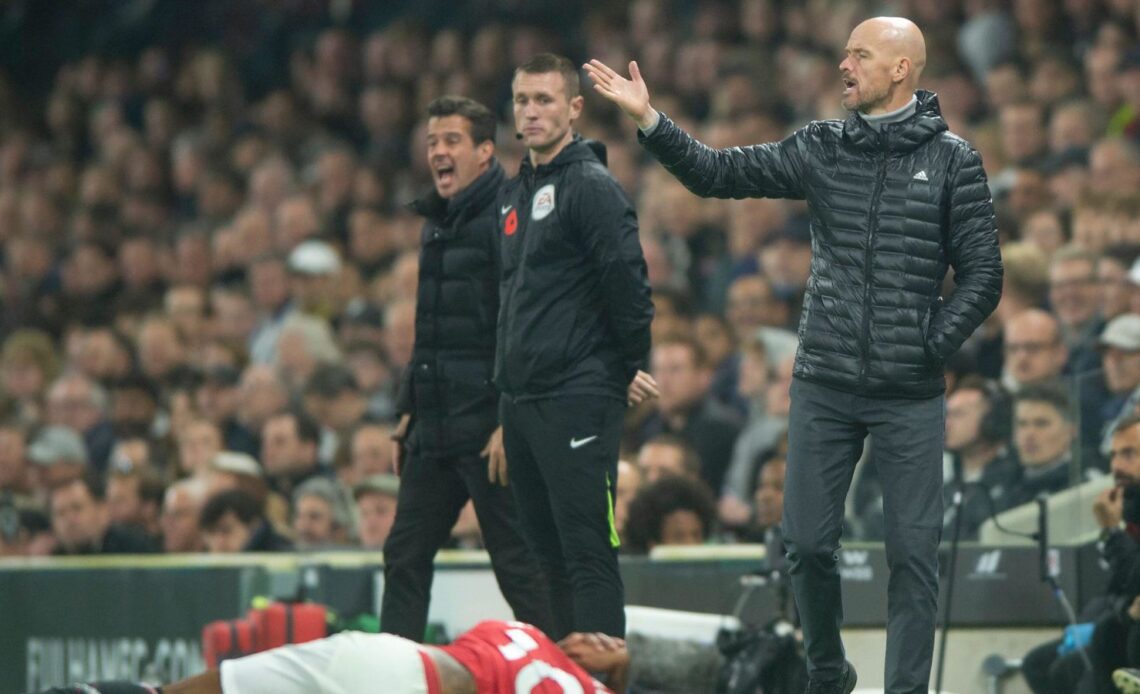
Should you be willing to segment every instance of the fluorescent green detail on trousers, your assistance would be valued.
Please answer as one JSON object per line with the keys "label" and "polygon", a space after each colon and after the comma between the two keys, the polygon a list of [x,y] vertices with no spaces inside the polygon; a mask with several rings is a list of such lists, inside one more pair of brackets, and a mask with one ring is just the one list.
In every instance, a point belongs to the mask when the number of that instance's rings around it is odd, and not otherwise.
{"label": "fluorescent green detail on trousers", "polygon": [[616,528],[616,523],[614,513],[614,507],[613,484],[607,471],[606,475],[608,521],[610,533],[610,543],[613,548],[619,548],[621,544],[620,538]]}

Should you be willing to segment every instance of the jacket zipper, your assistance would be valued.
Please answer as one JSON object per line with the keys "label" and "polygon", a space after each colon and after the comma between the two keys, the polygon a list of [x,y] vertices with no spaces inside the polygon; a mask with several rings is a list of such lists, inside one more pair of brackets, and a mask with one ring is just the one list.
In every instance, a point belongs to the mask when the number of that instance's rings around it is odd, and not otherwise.
{"label": "jacket zipper", "polygon": [[[443,257],[446,250],[446,242],[440,238],[444,232],[444,227],[442,223],[434,223],[433,236],[435,256],[436,270],[438,280],[435,284],[433,332],[433,337],[438,347],[440,339],[440,308],[442,304],[442,292],[444,280],[444,264]],[[447,376],[441,372],[438,349],[433,351],[431,368],[435,369],[433,375],[435,386],[436,403],[444,403],[445,410],[448,403],[444,391],[443,378]],[[445,450],[445,426],[437,426],[437,451]]]}
{"label": "jacket zipper", "polygon": [[[524,170],[522,174],[522,184],[515,202],[514,210],[517,216],[516,236],[518,236],[517,243],[522,244],[518,249],[520,256],[515,267],[515,273],[508,288],[507,297],[500,297],[501,302],[512,302],[520,280],[523,257],[525,257],[525,243],[522,235],[524,231],[523,226],[524,221],[522,212],[525,202],[529,201],[530,192],[533,188],[535,175],[533,170]],[[510,371],[509,366],[506,362],[506,346],[509,344],[507,340],[512,333],[511,328],[514,317],[514,310],[507,310],[503,324],[499,326],[502,334],[498,344],[503,346],[503,370],[504,380],[508,382],[511,391],[515,391],[514,384],[509,377]]]}
{"label": "jacket zipper", "polygon": [[878,217],[877,213],[886,175],[886,153],[879,159],[868,218],[868,228],[864,262],[864,308],[861,347],[861,362],[859,380],[859,387],[864,387],[866,383],[870,346],[871,310],[871,291],[873,279],[872,262],[874,238],[878,223]]}

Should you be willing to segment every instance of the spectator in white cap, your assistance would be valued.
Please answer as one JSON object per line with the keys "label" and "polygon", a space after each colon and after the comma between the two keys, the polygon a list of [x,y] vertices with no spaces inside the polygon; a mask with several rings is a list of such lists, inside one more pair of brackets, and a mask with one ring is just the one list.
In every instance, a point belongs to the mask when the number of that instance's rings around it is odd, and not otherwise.
{"label": "spectator in white cap", "polygon": [[1102,454],[1107,455],[1110,449],[1112,431],[1117,421],[1135,412],[1140,402],[1140,314],[1126,313],[1109,322],[1100,336],[1099,343],[1103,357],[1104,377],[1110,396],[1101,409],[1102,420],[1105,424],[1101,448]]}
{"label": "spectator in white cap", "polygon": [[337,287],[337,280],[342,268],[341,257],[334,247],[324,241],[309,240],[300,244],[292,250],[288,257],[287,264],[291,280],[291,292],[298,310],[305,313],[328,319],[338,314],[340,310]]}
{"label": "spectator in white cap", "polygon": [[240,489],[254,497],[263,508],[266,517],[277,531],[287,534],[290,518],[289,502],[286,497],[271,490],[262,465],[250,455],[234,451],[221,451],[210,459],[205,476],[210,497],[227,490]]}
{"label": "spectator in white cap", "polygon": [[31,468],[32,484],[35,495],[46,501],[49,490],[83,475],[88,465],[87,453],[80,435],[72,429],[62,426],[48,426],[41,429],[33,438],[27,449],[27,458],[33,464]]}

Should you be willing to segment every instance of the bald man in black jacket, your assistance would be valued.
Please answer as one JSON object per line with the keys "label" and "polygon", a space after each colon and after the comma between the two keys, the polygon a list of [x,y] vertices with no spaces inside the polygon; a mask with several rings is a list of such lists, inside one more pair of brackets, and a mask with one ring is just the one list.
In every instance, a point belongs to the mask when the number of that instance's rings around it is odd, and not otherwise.
{"label": "bald man in black jacket", "polygon": [[[916,89],[927,56],[922,32],[908,19],[882,17],[863,22],[851,33],[841,65],[843,107],[852,112],[846,120],[813,121],[780,142],[718,150],[702,145],[650,106],[647,88],[634,62],[627,80],[597,60],[586,66],[598,92],[618,104],[638,125],[643,146],[694,193],[710,198],[778,197],[807,200],[810,215],[813,259],[799,327],[800,340],[793,377],[783,528],[792,583],[802,620],[811,680],[808,692],[851,692],[856,678],[840,639],[842,607],[836,558],[846,496],[866,435],[873,437],[877,467],[884,481],[884,518],[889,569],[886,691],[892,694],[926,693],[931,666],[938,589],[937,551],[941,530],[941,467],[945,403],[943,365],[997,305],[1002,285],[1002,270],[992,202],[979,155],[966,141],[948,132],[934,93]],[[944,278],[952,265],[957,287],[945,302],[940,295]]]}

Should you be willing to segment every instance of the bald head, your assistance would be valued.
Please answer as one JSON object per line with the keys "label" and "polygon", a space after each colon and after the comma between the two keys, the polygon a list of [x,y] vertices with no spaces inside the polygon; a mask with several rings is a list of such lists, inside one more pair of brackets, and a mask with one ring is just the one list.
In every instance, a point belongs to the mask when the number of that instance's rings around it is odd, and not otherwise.
{"label": "bald head", "polygon": [[897,17],[877,17],[862,22],[852,31],[845,50],[846,56],[840,67],[844,82],[843,104],[845,108],[870,115],[892,111],[902,107],[910,100],[926,63],[926,46],[921,30],[910,20]]}

